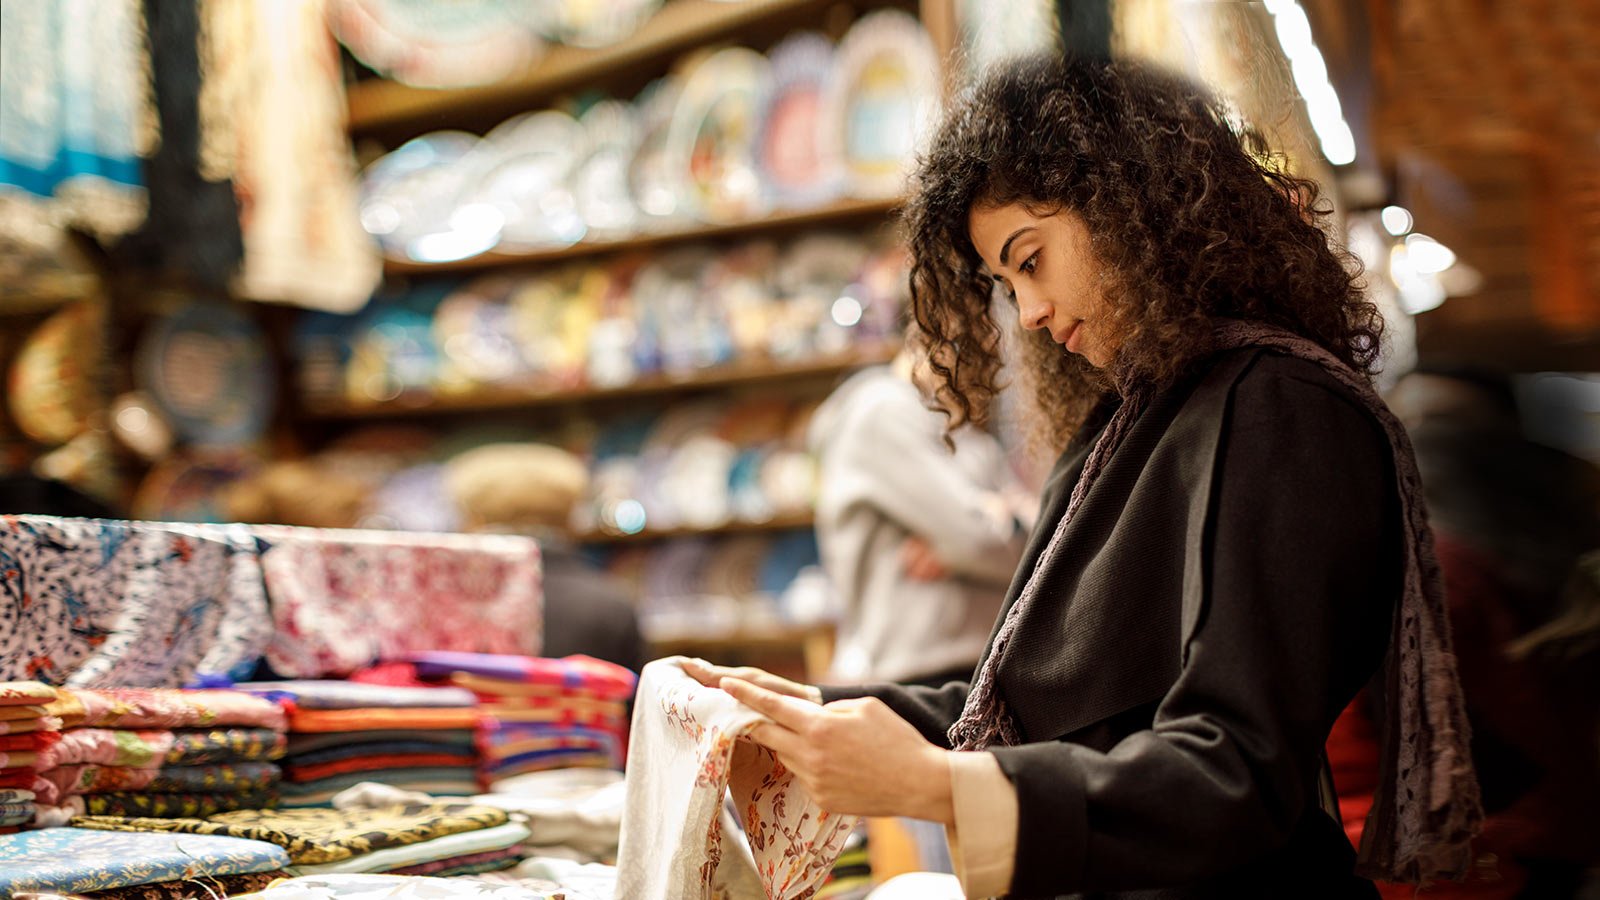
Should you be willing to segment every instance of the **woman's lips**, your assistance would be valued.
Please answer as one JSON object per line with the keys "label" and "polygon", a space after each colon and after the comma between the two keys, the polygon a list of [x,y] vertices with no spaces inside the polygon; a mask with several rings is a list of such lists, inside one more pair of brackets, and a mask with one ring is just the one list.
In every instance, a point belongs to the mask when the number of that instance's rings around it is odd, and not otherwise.
{"label": "woman's lips", "polygon": [[1053,335],[1059,343],[1063,344],[1067,350],[1076,353],[1080,351],[1081,343],[1081,327],[1084,320],[1078,320],[1063,334]]}

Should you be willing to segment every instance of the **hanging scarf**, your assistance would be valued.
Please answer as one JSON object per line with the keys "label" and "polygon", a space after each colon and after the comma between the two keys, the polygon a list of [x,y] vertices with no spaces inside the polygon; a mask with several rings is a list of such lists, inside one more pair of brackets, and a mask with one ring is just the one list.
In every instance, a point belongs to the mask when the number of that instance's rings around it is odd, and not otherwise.
{"label": "hanging scarf", "polygon": [[[1482,819],[1481,801],[1469,750],[1470,733],[1457,675],[1441,582],[1420,481],[1409,437],[1365,377],[1310,340],[1265,324],[1226,320],[1215,331],[1216,350],[1261,346],[1321,365],[1370,410],[1388,435],[1395,462],[1405,539],[1404,587],[1385,663],[1385,730],[1380,784],[1365,829],[1358,858],[1358,871],[1369,878],[1414,882],[1439,877],[1461,878],[1471,863],[1469,843]],[[948,738],[958,751],[1019,744],[1017,725],[997,691],[996,676],[1019,622],[1038,597],[1042,572],[1049,570],[1063,550],[1063,535],[1092,485],[1152,397],[1148,390],[1130,390],[1094,445],[1063,515],[1017,601],[1009,611],[974,682],[960,719],[950,728]]]}

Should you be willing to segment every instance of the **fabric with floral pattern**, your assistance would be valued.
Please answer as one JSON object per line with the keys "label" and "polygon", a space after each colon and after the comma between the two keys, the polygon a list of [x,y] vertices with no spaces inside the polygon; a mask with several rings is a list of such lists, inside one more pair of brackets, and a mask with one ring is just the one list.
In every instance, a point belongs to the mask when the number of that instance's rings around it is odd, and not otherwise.
{"label": "fabric with floral pattern", "polygon": [[86,895],[94,900],[195,900],[199,898],[208,898],[237,896],[262,889],[281,879],[289,877],[287,872],[280,870],[270,872],[212,877],[202,877],[145,884],[92,892]]}
{"label": "fabric with floral pattern", "polygon": [[170,690],[103,689],[72,691],[84,708],[82,724],[86,726],[131,729],[212,727],[219,726],[245,726],[284,731],[288,725],[281,705],[249,693],[235,690]]}
{"label": "fabric with floral pattern", "polygon": [[54,685],[176,687],[202,671],[225,672],[259,657],[271,630],[262,582],[239,575],[259,563],[253,547],[142,523],[0,515],[0,679],[33,680]]}
{"label": "fabric with floral pattern", "polygon": [[84,795],[81,799],[85,816],[142,817],[161,819],[201,818],[228,812],[269,808],[277,804],[276,794],[270,791],[246,793],[154,793],[134,791]]}
{"label": "fabric with floral pattern", "polygon": [[220,814],[204,819],[169,819],[86,816],[73,822],[78,827],[122,831],[156,831],[227,835],[269,841],[287,849],[294,864],[327,863],[388,847],[417,843],[445,835],[497,826],[509,821],[504,810],[466,804],[437,803],[350,810],[316,809],[246,810]]}
{"label": "fabric with floral pattern", "polygon": [[287,748],[287,736],[281,731],[259,728],[226,728],[203,731],[193,730],[172,732],[172,744],[163,757],[163,764],[173,766],[189,766],[226,763],[279,760],[284,756]]}
{"label": "fabric with floral pattern", "polygon": [[55,687],[35,681],[11,681],[9,682],[0,682],[0,706],[41,705],[55,699]]}
{"label": "fabric with floral pattern", "polygon": [[0,897],[27,891],[86,892],[112,889],[131,885],[207,876],[220,876],[280,870],[290,864],[284,849],[271,843],[223,836],[95,831],[70,827],[47,829],[0,836]]}
{"label": "fabric with floral pattern", "polygon": [[[651,662],[643,671],[632,726],[628,761],[627,796],[618,855],[618,896],[646,900],[712,897],[715,883],[734,876],[718,869],[753,865],[769,900],[801,900],[812,897],[826,879],[857,819],[821,811],[769,750],[739,739],[764,718],[720,690],[704,687],[681,670],[682,657]],[[754,857],[753,861],[740,851],[725,859],[720,811],[730,789]]]}
{"label": "fabric with floral pattern", "polygon": [[40,753],[40,771],[46,771],[68,765],[89,764],[147,768],[159,766],[172,748],[175,740],[172,732],[157,730],[136,731],[93,728],[79,728],[64,731],[57,742]]}
{"label": "fabric with floral pattern", "polygon": [[399,659],[413,652],[438,649],[536,655],[542,637],[542,583],[539,550],[533,539],[506,535],[433,535],[256,526],[252,531],[269,546],[260,557],[276,628],[266,656],[274,671],[296,679],[346,675],[381,659]]}

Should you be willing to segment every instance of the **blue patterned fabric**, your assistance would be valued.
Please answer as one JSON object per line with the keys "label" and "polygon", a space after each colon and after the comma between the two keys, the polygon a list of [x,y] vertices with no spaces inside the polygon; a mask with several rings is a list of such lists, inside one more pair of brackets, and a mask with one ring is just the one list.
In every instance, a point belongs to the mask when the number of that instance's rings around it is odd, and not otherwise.
{"label": "blue patterned fabric", "polygon": [[193,527],[32,516],[0,516],[0,680],[33,680],[76,687],[179,687],[197,672],[224,672],[255,662],[271,638],[272,625],[254,539],[217,528],[203,533]]}
{"label": "blue patterned fabric", "polygon": [[289,866],[288,853],[275,844],[226,836],[102,831],[74,828],[51,828],[0,836],[0,897],[28,891],[87,892],[209,875],[232,875],[271,871]]}

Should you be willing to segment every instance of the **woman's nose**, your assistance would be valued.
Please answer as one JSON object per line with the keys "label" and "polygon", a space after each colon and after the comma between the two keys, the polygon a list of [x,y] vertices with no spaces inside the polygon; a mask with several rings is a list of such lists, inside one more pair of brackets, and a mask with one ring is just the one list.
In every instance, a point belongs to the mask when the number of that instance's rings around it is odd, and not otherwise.
{"label": "woman's nose", "polygon": [[1019,323],[1024,330],[1035,330],[1047,327],[1051,309],[1049,305],[1036,297],[1025,297],[1019,294],[1018,303]]}

